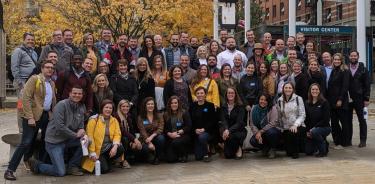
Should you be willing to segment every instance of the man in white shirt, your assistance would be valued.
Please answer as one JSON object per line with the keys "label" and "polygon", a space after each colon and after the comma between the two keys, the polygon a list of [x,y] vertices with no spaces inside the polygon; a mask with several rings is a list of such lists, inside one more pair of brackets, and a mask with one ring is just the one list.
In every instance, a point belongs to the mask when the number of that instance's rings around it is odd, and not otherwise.
{"label": "man in white shirt", "polygon": [[218,54],[217,58],[218,60],[217,67],[220,68],[221,68],[222,65],[226,63],[230,64],[233,69],[234,64],[233,59],[234,61],[234,56],[238,54],[241,55],[242,59],[242,61],[246,61],[243,63],[246,63],[248,59],[244,53],[236,49],[236,40],[233,38],[235,37],[228,37],[226,41],[226,50]]}

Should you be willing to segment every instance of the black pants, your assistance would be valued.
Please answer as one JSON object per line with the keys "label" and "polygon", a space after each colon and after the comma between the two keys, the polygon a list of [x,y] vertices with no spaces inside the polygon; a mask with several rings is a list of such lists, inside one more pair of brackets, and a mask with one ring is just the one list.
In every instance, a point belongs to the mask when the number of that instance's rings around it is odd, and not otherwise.
{"label": "black pants", "polygon": [[167,158],[166,158],[168,162],[175,162],[177,161],[179,157],[186,156],[187,156],[190,147],[190,143],[191,139],[189,135],[181,135],[183,136],[173,139],[168,138],[167,142],[167,146],[166,153]]}
{"label": "black pants", "polygon": [[284,144],[286,152],[288,156],[292,156],[299,153],[300,152],[304,152],[305,134],[306,134],[305,129],[306,128],[301,126],[297,128],[297,133],[292,133],[292,132],[288,130],[284,130],[282,135],[283,135]]}
{"label": "black pants", "polygon": [[331,119],[332,135],[335,145],[339,145],[346,146],[351,145],[352,126],[350,126],[350,122],[348,119],[348,114],[349,114],[348,110],[344,109],[332,109],[331,112]]}
{"label": "black pants", "polygon": [[360,134],[360,141],[362,142],[366,142],[367,138],[367,123],[365,119],[364,118],[364,114],[363,110],[364,106],[364,101],[360,99],[358,100],[354,100],[353,98],[353,103],[352,101],[349,105],[349,114],[348,112],[349,118],[349,133],[348,138],[350,141],[351,143],[353,132],[353,108],[355,111],[359,122]]}
{"label": "black pants", "polygon": [[123,146],[121,145],[118,146],[117,150],[116,155],[111,158],[109,154],[113,146],[113,144],[110,149],[109,149],[105,152],[101,154],[99,158],[101,165],[101,173],[105,174],[111,170],[111,166],[112,162],[113,161],[121,156],[122,156],[125,151]]}
{"label": "black pants", "polygon": [[224,154],[225,158],[233,158],[235,157],[237,150],[238,152],[239,147],[242,147],[244,138],[246,137],[246,132],[240,131],[242,132],[236,132],[230,133],[229,137],[224,141]]}

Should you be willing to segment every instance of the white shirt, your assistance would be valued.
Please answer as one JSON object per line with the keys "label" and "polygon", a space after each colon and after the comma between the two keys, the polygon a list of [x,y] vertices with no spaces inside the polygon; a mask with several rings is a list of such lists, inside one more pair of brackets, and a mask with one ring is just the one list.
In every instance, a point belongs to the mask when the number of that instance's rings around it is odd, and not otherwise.
{"label": "white shirt", "polygon": [[222,65],[226,63],[230,64],[233,69],[234,64],[233,60],[235,55],[240,54],[242,58],[242,61],[245,67],[246,64],[248,59],[244,53],[238,50],[231,51],[227,49],[227,50],[224,51],[218,54],[217,59],[217,67],[220,69]]}

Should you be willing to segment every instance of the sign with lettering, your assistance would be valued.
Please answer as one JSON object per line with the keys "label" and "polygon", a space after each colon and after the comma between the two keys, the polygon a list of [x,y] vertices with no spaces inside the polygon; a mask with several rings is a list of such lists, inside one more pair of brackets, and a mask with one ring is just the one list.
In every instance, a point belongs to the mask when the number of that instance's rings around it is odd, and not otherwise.
{"label": "sign with lettering", "polygon": [[[354,27],[348,26],[296,26],[296,33],[301,32],[307,34],[353,34]],[[285,26],[284,29],[285,33],[288,33],[288,26]]]}

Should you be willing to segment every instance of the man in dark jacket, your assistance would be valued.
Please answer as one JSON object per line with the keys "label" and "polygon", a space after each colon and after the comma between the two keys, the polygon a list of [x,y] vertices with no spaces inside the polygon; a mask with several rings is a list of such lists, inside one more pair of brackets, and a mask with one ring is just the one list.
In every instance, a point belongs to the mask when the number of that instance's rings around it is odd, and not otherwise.
{"label": "man in dark jacket", "polygon": [[[112,74],[112,75],[117,73],[117,64],[120,59],[125,59],[129,62],[132,61],[132,53],[128,50],[127,45],[128,36],[124,34],[121,34],[118,38],[117,40],[117,44],[109,48],[107,52],[104,57],[104,61],[108,63],[110,66],[110,74]],[[132,69],[130,67],[130,63],[128,63],[128,69]],[[134,67],[135,66],[131,67],[134,68]]]}
{"label": "man in dark jacket", "polygon": [[68,71],[60,72],[57,79],[56,83],[57,91],[57,100],[60,101],[65,99],[69,97],[69,92],[71,91],[72,87],[76,85],[80,85],[83,89],[84,94],[82,100],[82,104],[83,102],[86,106],[87,111],[86,113],[87,117],[92,112],[93,104],[93,95],[92,86],[91,88],[92,83],[90,77],[89,78],[87,71],[86,73],[82,67],[82,64],[83,60],[81,55],[74,55],[73,58],[71,69]]}
{"label": "man in dark jacket", "polygon": [[369,80],[370,82],[368,71],[362,62],[358,62],[359,56],[358,51],[353,50],[355,51],[351,51],[349,58],[350,62],[350,74],[351,72],[350,78],[349,93],[352,100],[349,104],[349,114],[349,118],[351,129],[351,137],[353,132],[352,129],[353,123],[352,125],[353,117],[353,108],[356,112],[359,123],[360,131],[360,142],[359,147],[366,147],[367,131],[367,126],[366,119],[364,119],[364,113],[363,108],[369,106],[370,90],[370,85]]}

